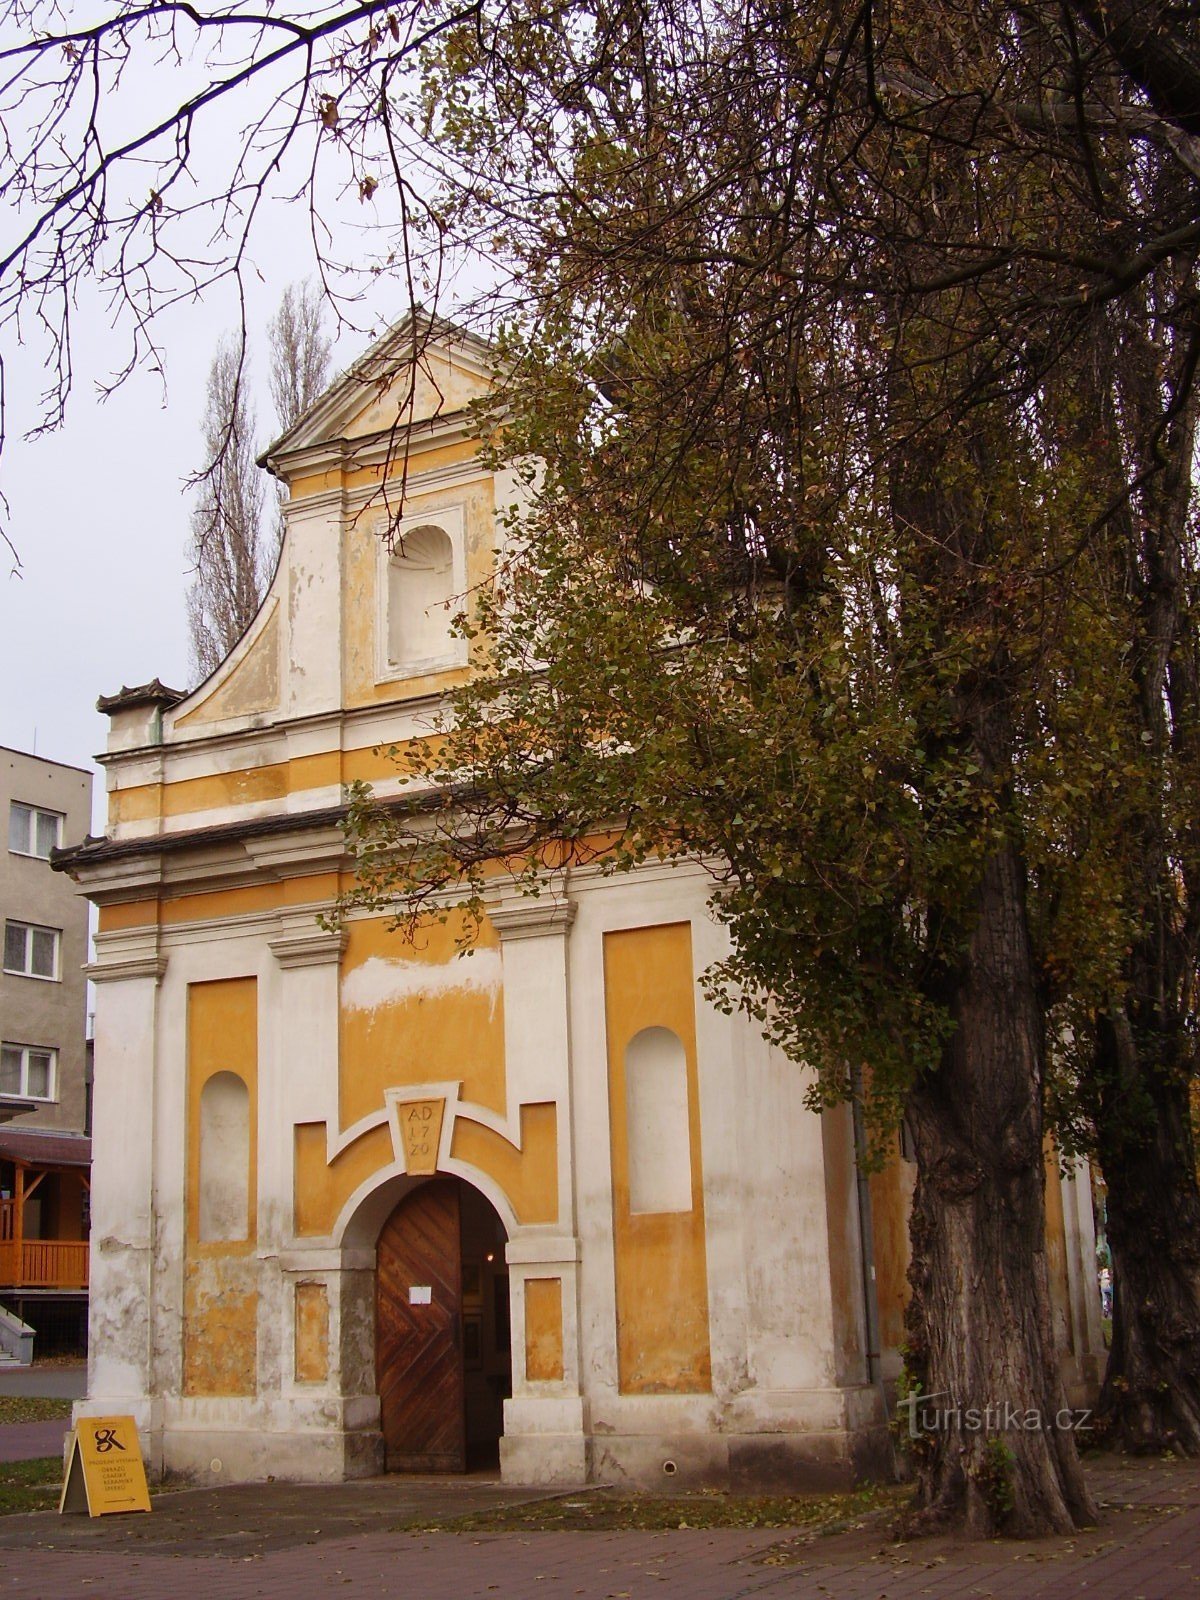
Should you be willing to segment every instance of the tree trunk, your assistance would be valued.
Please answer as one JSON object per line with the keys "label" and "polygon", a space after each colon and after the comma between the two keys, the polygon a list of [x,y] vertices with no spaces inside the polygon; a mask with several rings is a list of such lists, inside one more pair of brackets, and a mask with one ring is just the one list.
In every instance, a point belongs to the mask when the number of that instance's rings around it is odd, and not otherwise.
{"label": "tree trunk", "polygon": [[947,1001],[955,1024],[937,1072],[916,1084],[908,1106],[919,1168],[912,1218],[912,1297],[907,1314],[910,1374],[920,1394],[907,1405],[918,1481],[916,1504],[905,1531],[926,1532],[953,1523],[976,1535],[1068,1533],[1095,1518],[1076,1452],[1054,1347],[1045,1256],[1044,1170],[1041,1105],[1042,1027],[1026,924],[1024,872],[1014,846],[1006,844],[987,863],[978,891],[968,949]]}
{"label": "tree trunk", "polygon": [[1108,1193],[1108,1237],[1113,1260],[1114,1305],[1112,1345],[1099,1408],[1099,1420],[1110,1436],[1130,1451],[1200,1453],[1200,1207],[1189,1106],[1189,1073],[1148,1059],[1156,1042],[1170,1052],[1173,1041],[1185,1037],[1182,1027],[1166,1039],[1157,1041],[1151,1027],[1134,1028],[1125,1012],[1102,1019],[1096,1042],[1097,1079],[1103,1086],[1095,1117]]}

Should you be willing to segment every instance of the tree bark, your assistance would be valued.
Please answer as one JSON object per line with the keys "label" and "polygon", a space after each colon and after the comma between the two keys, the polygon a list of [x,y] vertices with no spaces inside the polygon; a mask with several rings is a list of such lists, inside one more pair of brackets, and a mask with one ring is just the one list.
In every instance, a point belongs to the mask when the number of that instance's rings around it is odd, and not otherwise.
{"label": "tree bark", "polygon": [[[1108,1195],[1108,1237],[1113,1261],[1114,1301],[1112,1345],[1098,1412],[1099,1422],[1109,1436],[1134,1453],[1200,1453],[1200,1203],[1189,1104],[1189,1074],[1170,1060],[1173,1043],[1184,1031],[1157,1040],[1151,1027],[1137,1028],[1125,1012],[1102,1019],[1096,1046],[1096,1078],[1103,1086],[1095,1115]],[[1150,1060],[1156,1044],[1168,1059]]]}
{"label": "tree bark", "polygon": [[937,1072],[916,1085],[908,1106],[919,1166],[912,1218],[911,1299],[907,1314],[910,1374],[939,1425],[924,1430],[920,1401],[913,1403],[918,1498],[906,1531],[923,1533],[953,1523],[976,1535],[1067,1533],[1096,1518],[1080,1467],[1054,1351],[1045,1252],[1044,1174],[1041,1103],[1042,1027],[1026,924],[1024,874],[1016,849],[1008,844],[987,863],[978,892],[975,921],[956,993],[948,997],[955,1025]]}
{"label": "tree bark", "polygon": [[[1124,990],[1096,1020],[1091,1067],[1083,1092],[1108,1190],[1108,1229],[1114,1276],[1113,1341],[1099,1408],[1100,1422],[1130,1451],[1200,1453],[1200,1203],[1189,1095],[1196,1069],[1195,1008],[1196,954],[1200,938],[1200,850],[1194,809],[1180,809],[1173,797],[1194,791],[1198,707],[1194,551],[1190,535],[1198,400],[1193,390],[1157,444],[1161,466],[1113,525],[1112,569],[1137,602],[1131,611],[1131,707],[1142,761],[1153,762],[1147,802],[1132,813],[1123,832],[1131,872],[1125,894],[1137,932],[1127,956]],[[1114,397],[1106,402],[1108,434],[1116,438],[1122,418],[1141,450],[1162,424],[1162,395],[1176,370],[1145,316],[1126,315],[1123,350],[1104,351]]]}

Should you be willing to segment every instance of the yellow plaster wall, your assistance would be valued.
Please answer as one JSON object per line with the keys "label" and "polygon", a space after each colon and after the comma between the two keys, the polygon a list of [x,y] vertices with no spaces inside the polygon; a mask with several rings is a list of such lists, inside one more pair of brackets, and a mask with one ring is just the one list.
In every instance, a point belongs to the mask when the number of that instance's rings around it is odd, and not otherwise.
{"label": "yellow plaster wall", "polygon": [[196,921],[233,918],[261,913],[289,906],[332,903],[344,885],[337,871],[285,878],[279,881],[214,890],[206,893],[152,894],[145,898],[101,906],[98,917],[99,931],[106,932],[156,925],[181,925]]}
{"label": "yellow plaster wall", "polygon": [[1069,1286],[1066,1258],[1066,1230],[1057,1153],[1051,1141],[1047,1140],[1045,1154],[1046,1263],[1050,1289],[1056,1347],[1060,1354],[1074,1354],[1074,1347],[1069,1302]]}
{"label": "yellow plaster wall", "polygon": [[204,1258],[187,1261],[185,1275],[183,1393],[190,1397],[253,1397],[257,1390],[257,1333],[258,1295],[255,1283],[257,1263],[248,1259]]}
{"label": "yellow plaster wall", "polygon": [[296,1285],[294,1301],[295,1313],[295,1340],[294,1375],[296,1382],[325,1382],[329,1373],[329,1305],[326,1284],[319,1282],[302,1282]]}
{"label": "yellow plaster wall", "polygon": [[[257,981],[253,976],[188,985],[187,1011],[187,1179],[186,1194],[187,1240],[189,1253],[208,1255],[247,1254],[253,1249],[256,1237],[257,1147]],[[249,1100],[248,1238],[244,1241],[201,1244],[199,1237],[200,1132],[200,1097],[209,1078],[220,1071],[234,1072],[246,1084]]]}
{"label": "yellow plaster wall", "polygon": [[529,1381],[560,1381],[564,1375],[562,1297],[562,1283],[560,1278],[528,1278],[525,1283],[525,1375]]}
{"label": "yellow plaster wall", "polygon": [[[375,519],[362,517],[347,532],[342,602],[343,681],[347,708],[439,693],[464,679],[468,670],[460,666],[420,676],[376,682],[376,635],[379,540]],[[489,579],[493,570],[495,529],[493,482],[489,477],[451,489],[425,493],[416,492],[416,476],[405,504],[405,518],[435,517],[438,511],[459,506],[463,507],[467,594],[461,597],[465,606],[476,587]],[[420,468],[429,465],[422,456]]]}
{"label": "yellow plaster wall", "polygon": [[[403,462],[381,463],[356,466],[352,463],[294,477],[290,483],[290,498],[295,500],[332,490],[352,491],[381,486],[386,480],[399,478],[404,466]],[[470,462],[478,453],[479,447],[476,441],[461,441],[457,443],[413,452],[408,464],[409,474],[415,478],[421,473]],[[399,482],[389,485],[386,509],[393,511],[400,496]],[[382,493],[378,500],[379,507],[385,507]]]}
{"label": "yellow plaster wall", "polygon": [[[534,1103],[520,1107],[521,1145],[520,1150],[487,1127],[460,1114],[456,1120],[450,1154],[486,1174],[504,1191],[522,1225],[558,1220],[557,1109],[553,1103]],[[329,1237],[346,1201],[366,1181],[393,1163],[395,1156],[390,1127],[383,1123],[367,1131],[327,1163],[327,1132],[325,1123],[307,1123],[294,1126],[294,1227],[298,1237]]]}
{"label": "yellow plaster wall", "polygon": [[348,439],[370,436],[395,425],[398,413],[404,422],[427,420],[461,410],[472,400],[486,393],[488,384],[460,361],[452,350],[442,346],[431,346],[422,353],[413,370],[405,368],[385,387],[373,388],[370,399],[343,429]]}
{"label": "yellow plaster wall", "polygon": [[294,1135],[294,1229],[299,1237],[325,1237],[330,1235],[344,1204],[360,1185],[392,1162],[394,1157],[391,1133],[386,1123],[373,1128],[348,1145],[330,1164],[326,1162],[327,1140],[326,1123],[296,1124]]}
{"label": "yellow plaster wall", "polygon": [[[461,913],[453,913],[446,924],[432,923],[413,941],[387,929],[386,918],[349,922],[341,969],[339,1102],[342,1128],[382,1108],[384,1089],[441,1080],[462,1081],[461,1098],[504,1115],[506,1109],[503,1000],[499,985],[489,993],[472,986],[483,969],[481,955],[498,951],[498,937],[488,924],[482,928],[475,955],[458,958],[455,953],[455,937],[462,927]],[[394,973],[397,987],[411,986],[412,965],[429,969],[430,992],[407,994],[366,1009],[346,1005],[347,984],[370,963],[380,963],[369,970],[385,987]]]}
{"label": "yellow plaster wall", "polygon": [[102,933],[156,925],[158,921],[160,901],[157,895],[151,895],[145,898],[107,904],[99,907],[97,915],[98,931]]}
{"label": "yellow plaster wall", "polygon": [[520,1109],[521,1143],[520,1150],[486,1126],[459,1115],[455,1123],[450,1155],[487,1174],[506,1193],[521,1225],[556,1222],[558,1217],[557,1106],[551,1102],[523,1104]]}
{"label": "yellow plaster wall", "polygon": [[[373,782],[404,774],[412,768],[405,758],[406,749],[427,748],[432,741],[424,738],[399,745],[396,759],[376,747],[322,752],[277,763],[253,764],[196,778],[118,788],[108,796],[110,825],[186,817],[194,813],[225,809],[264,801],[289,799],[314,789],[326,789],[359,780]],[[464,673],[439,675],[459,681]]]}
{"label": "yellow plaster wall", "polygon": [[[257,983],[253,976],[188,985],[187,1020],[187,1141],[184,1324],[184,1393],[193,1396],[253,1395],[256,1391],[257,1333],[257,1265],[253,1255],[256,1238],[257,1152]],[[246,1240],[204,1243],[199,1240],[200,1098],[207,1079],[222,1071],[234,1072],[245,1082],[249,1097],[248,1227]]]}
{"label": "yellow plaster wall", "polygon": [[217,810],[266,801],[281,800],[314,788],[328,788],[342,782],[342,754],[335,750],[292,759],[286,762],[249,765],[190,779],[117,789],[109,795],[109,817],[112,824],[181,817],[196,812]]}
{"label": "yellow plaster wall", "polygon": [[[609,932],[604,939],[605,999],[610,1099],[619,1384],[623,1393],[704,1393],[711,1388],[705,1233],[691,931],[687,923]],[[691,1212],[635,1215],[630,1210],[625,1052],[630,1041],[642,1028],[669,1027],[681,1039],[686,1054],[693,1206]]]}
{"label": "yellow plaster wall", "polygon": [[869,1177],[876,1270],[876,1291],[879,1314],[881,1347],[885,1350],[898,1350],[905,1341],[904,1314],[911,1291],[906,1277],[911,1254],[908,1224],[916,1178],[916,1163],[903,1161],[898,1151],[885,1169]]}
{"label": "yellow plaster wall", "polygon": [[175,718],[175,728],[186,728],[213,723],[229,718],[275,709],[279,706],[279,635],[278,600],[270,600],[271,611],[258,636],[232,671],[219,676],[211,691],[191,710]]}

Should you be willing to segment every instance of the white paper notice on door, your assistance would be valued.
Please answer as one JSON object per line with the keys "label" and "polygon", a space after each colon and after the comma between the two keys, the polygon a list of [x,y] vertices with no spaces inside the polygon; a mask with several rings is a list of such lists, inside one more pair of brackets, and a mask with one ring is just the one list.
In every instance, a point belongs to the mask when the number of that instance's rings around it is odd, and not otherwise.
{"label": "white paper notice on door", "polygon": [[430,1305],[432,1300],[432,1286],[409,1286],[409,1305]]}

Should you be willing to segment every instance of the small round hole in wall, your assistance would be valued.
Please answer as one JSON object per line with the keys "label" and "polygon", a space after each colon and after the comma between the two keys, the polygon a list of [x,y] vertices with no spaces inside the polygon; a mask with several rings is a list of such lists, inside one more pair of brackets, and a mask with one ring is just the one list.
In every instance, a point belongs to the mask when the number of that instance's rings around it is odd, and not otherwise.
{"label": "small round hole in wall", "polygon": [[213,1458],[210,1462],[210,1471],[214,1474],[219,1474],[222,1469],[222,1461],[218,1458]]}
{"label": "small round hole in wall", "polygon": [[674,1476],[678,1470],[676,1461],[669,1459],[663,1462],[663,1473],[667,1476]]}

